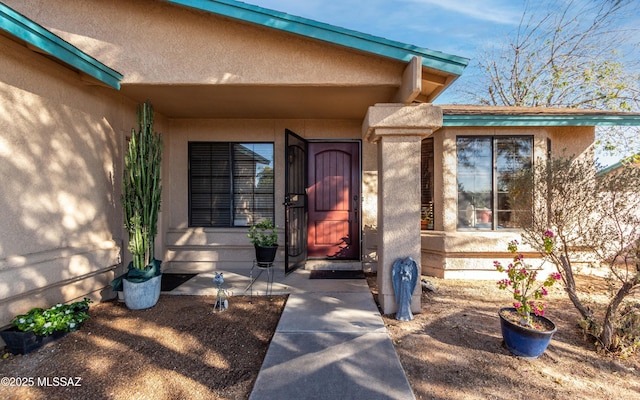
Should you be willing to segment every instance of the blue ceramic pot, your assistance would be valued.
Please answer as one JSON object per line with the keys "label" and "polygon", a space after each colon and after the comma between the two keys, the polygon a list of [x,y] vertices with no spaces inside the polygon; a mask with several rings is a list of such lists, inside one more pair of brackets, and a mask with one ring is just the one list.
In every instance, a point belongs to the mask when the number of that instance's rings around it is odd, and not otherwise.
{"label": "blue ceramic pot", "polygon": [[515,308],[502,308],[499,312],[502,334],[507,349],[513,354],[521,357],[532,358],[537,358],[545,351],[549,344],[553,335],[557,330],[555,324],[547,318],[538,316],[533,316],[534,320],[543,321],[551,327],[553,327],[551,330],[543,331],[527,328],[516,323],[511,322],[502,315],[503,311],[515,311]]}

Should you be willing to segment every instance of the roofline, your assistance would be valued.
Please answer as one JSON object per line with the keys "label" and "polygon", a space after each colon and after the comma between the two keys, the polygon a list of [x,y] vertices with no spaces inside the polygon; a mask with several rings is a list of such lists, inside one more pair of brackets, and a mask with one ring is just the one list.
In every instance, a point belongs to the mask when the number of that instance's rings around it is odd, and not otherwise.
{"label": "roofline", "polygon": [[623,166],[623,163],[620,161],[616,163],[598,171],[597,172],[597,176],[601,176],[606,174],[610,172]]}
{"label": "roofline", "polygon": [[256,24],[266,27],[311,38],[394,59],[409,62],[415,56],[422,56],[422,66],[455,75],[460,76],[468,64],[469,59],[374,36],[296,16],[232,0],[165,0],[167,2]]}
{"label": "roofline", "polygon": [[123,77],[121,74],[98,61],[74,46],[65,41],[51,32],[10,8],[2,3],[0,3],[0,29],[22,40],[42,52],[48,54],[66,64],[79,70],[113,88],[119,90],[121,81]]}
{"label": "roofline", "polygon": [[636,114],[624,115],[607,115],[603,113],[599,115],[494,115],[486,114],[482,115],[454,114],[443,114],[443,126],[461,127],[474,126],[480,127],[497,126],[640,126],[640,115]]}
{"label": "roofline", "polygon": [[640,154],[635,154],[623,159],[614,164],[607,167],[597,172],[597,176],[603,175],[615,170],[632,164],[636,164],[640,163]]}

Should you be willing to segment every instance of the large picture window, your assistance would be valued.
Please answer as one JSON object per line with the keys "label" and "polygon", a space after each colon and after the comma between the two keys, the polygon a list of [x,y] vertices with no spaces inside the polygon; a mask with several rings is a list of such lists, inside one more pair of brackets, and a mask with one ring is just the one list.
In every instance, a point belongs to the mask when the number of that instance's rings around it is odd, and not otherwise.
{"label": "large picture window", "polygon": [[267,218],[274,219],[274,148],[272,143],[189,142],[189,225],[200,227],[223,227],[248,226]]}
{"label": "large picture window", "polygon": [[499,136],[495,137],[457,137],[457,144],[458,229],[493,229],[516,228],[513,222],[512,214],[518,211],[517,205],[511,204],[508,199],[508,186],[515,172],[532,167],[533,151],[533,138],[529,136]]}

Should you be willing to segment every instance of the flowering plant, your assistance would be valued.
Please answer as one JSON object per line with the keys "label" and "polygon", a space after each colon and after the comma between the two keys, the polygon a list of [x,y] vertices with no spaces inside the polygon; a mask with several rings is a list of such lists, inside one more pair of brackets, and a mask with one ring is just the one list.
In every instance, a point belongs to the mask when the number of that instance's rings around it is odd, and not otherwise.
{"label": "flowering plant", "polygon": [[70,304],[58,304],[48,309],[36,308],[31,309],[27,314],[19,315],[12,320],[12,324],[20,331],[32,331],[35,335],[46,336],[56,332],[69,332],[77,330],[84,321],[89,318],[88,312],[90,299],[86,298],[84,300]]}
{"label": "flowering plant", "polygon": [[[513,294],[513,305],[520,317],[520,324],[529,327],[533,327],[533,315],[540,316],[544,316],[544,310],[546,305],[542,300],[548,293],[547,289],[555,284],[555,282],[561,279],[561,274],[557,272],[551,274],[542,282],[537,281],[538,271],[532,268],[532,266],[524,262],[524,256],[518,252],[518,241],[514,240],[508,244],[508,250],[514,255],[513,262],[509,264],[505,269],[499,261],[494,261],[494,265],[499,272],[507,272],[507,277],[497,282],[499,289],[506,290],[510,290]],[[549,253],[553,250],[553,232],[547,230],[543,235],[544,244],[546,252]]]}

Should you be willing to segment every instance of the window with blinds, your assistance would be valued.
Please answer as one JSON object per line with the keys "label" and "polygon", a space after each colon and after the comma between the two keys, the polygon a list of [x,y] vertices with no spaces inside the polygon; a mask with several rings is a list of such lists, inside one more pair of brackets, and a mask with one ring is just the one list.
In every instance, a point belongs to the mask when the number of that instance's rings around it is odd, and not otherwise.
{"label": "window with blinds", "polygon": [[189,142],[189,225],[196,227],[223,227],[248,226],[267,218],[274,219],[274,147],[272,143],[193,142]]}
{"label": "window with blinds", "polygon": [[427,138],[422,141],[421,150],[421,229],[426,230],[434,230],[434,205],[433,201],[434,197],[434,143],[433,138]]}

